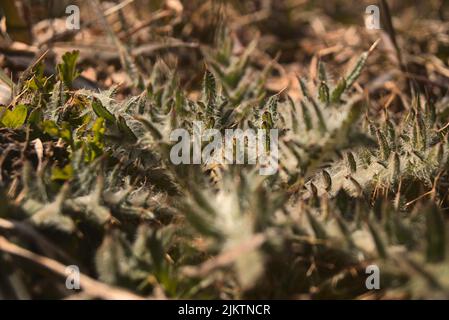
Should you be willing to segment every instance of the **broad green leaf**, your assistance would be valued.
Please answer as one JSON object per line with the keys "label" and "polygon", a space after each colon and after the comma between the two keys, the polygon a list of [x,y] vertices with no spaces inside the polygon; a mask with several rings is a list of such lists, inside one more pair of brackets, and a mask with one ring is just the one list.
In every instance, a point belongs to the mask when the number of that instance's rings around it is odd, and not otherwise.
{"label": "broad green leaf", "polygon": [[57,66],[59,77],[69,89],[70,87],[71,89],[73,81],[79,76],[79,74],[76,70],[76,62],[78,58],[79,54],[79,51],[71,51],[73,52],[68,52],[63,55],[62,58],[63,62]]}
{"label": "broad green leaf", "polygon": [[43,112],[41,108],[34,108],[31,112],[29,117],[28,119],[28,123],[32,124],[37,125],[42,122],[43,116]]}
{"label": "broad green leaf", "polygon": [[5,111],[1,119],[1,123],[7,128],[16,129],[22,126],[25,122],[27,115],[27,107],[24,105],[17,105],[12,111],[7,109]]}
{"label": "broad green leaf", "polygon": [[60,180],[64,181],[69,180],[73,177],[73,168],[71,164],[68,164],[62,168],[57,167],[53,167],[52,169],[51,180],[56,181],[56,180]]}
{"label": "broad green leaf", "polygon": [[42,128],[44,132],[54,137],[59,137],[59,129],[55,122],[51,120],[46,120],[42,122]]}

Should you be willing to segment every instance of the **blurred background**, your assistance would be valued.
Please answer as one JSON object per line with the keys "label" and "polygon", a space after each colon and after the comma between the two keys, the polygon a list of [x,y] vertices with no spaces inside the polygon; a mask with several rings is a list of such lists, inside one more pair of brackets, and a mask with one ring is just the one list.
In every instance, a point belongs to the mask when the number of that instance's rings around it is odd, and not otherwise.
{"label": "blurred background", "polygon": [[[169,70],[175,70],[179,82],[191,100],[200,96],[203,76],[211,55],[228,51],[237,57],[246,54],[246,48],[255,45],[247,59],[251,69],[261,71],[272,64],[264,84],[267,94],[273,94],[283,91],[294,99],[301,98],[297,77],[306,77],[315,82],[318,60],[326,63],[330,80],[338,80],[338,76],[353,66],[359,55],[370,48],[375,41],[380,40],[357,84],[357,90],[369,93],[371,107],[367,116],[377,117],[388,109],[391,113],[390,118],[398,120],[404,117],[402,110],[409,110],[411,90],[423,92],[428,101],[436,101],[447,96],[449,83],[449,0],[413,1],[383,0],[379,1],[307,0],[118,0],[114,1],[54,0],[1,0],[2,15],[0,27],[0,67],[3,71],[0,78],[0,104],[6,105],[12,101],[13,95],[9,80],[17,81],[22,73],[45,54],[45,75],[50,76],[55,73],[55,67],[65,52],[77,50],[81,53],[78,62],[81,75],[74,84],[75,89],[105,90],[114,87],[118,101],[140,94],[145,88],[158,61]],[[379,7],[380,30],[371,30],[365,27],[366,7],[373,4]],[[79,29],[67,29],[67,22],[72,22],[73,12],[66,10],[72,4],[79,8]]]}
{"label": "blurred background", "polygon": [[[2,16],[0,46],[0,64],[12,78],[17,78],[19,72],[25,69],[38,52],[50,49],[47,59],[49,72],[53,61],[69,50],[75,49],[80,50],[83,75],[81,86],[105,88],[114,84],[122,84],[121,88],[125,94],[132,90],[139,76],[148,76],[154,63],[160,56],[170,65],[176,65],[182,82],[193,90],[197,87],[204,70],[204,63],[197,63],[204,58],[204,48],[214,43],[219,28],[224,25],[235,41],[234,51],[242,50],[252,39],[259,37],[256,53],[252,63],[261,69],[269,61],[276,59],[277,64],[267,83],[268,89],[274,92],[291,87],[296,90],[294,76],[308,70],[312,58],[318,56],[335,68],[345,65],[355,55],[368,48],[378,38],[382,39],[377,55],[371,61],[372,68],[364,76],[379,75],[379,70],[393,72],[405,64],[409,73],[417,79],[424,77],[433,81],[432,90],[440,91],[446,80],[449,51],[449,35],[448,30],[449,2],[445,0],[415,1],[366,1],[248,0],[244,1],[224,0],[120,0],[115,1],[23,0],[1,0]],[[373,3],[381,8],[382,30],[369,30],[364,27],[365,8]],[[72,4],[80,7],[80,30],[66,30],[66,7]],[[389,14],[382,6],[382,2],[389,4]]]}

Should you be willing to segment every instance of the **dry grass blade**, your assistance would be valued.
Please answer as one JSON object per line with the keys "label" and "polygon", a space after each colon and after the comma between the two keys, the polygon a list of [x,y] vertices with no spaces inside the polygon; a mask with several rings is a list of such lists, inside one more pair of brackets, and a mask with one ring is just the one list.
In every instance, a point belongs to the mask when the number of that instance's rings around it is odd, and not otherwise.
{"label": "dry grass blade", "polygon": [[[92,298],[98,298],[116,300],[140,300],[144,298],[128,291],[110,286],[89,277],[83,274],[80,274],[81,289]],[[57,261],[34,253],[28,250],[22,248],[12,243],[0,235],[0,250],[9,254],[23,258],[32,262],[53,272],[62,277],[66,277],[65,266]]]}

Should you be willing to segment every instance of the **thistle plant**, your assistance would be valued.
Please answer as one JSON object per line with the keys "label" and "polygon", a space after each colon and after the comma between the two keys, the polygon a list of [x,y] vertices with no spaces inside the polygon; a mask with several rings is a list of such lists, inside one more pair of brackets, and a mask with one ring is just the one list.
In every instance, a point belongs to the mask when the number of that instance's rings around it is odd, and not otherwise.
{"label": "thistle plant", "polygon": [[[106,91],[74,90],[73,83],[78,75],[77,52],[65,53],[54,77],[46,77],[39,62],[15,85],[16,94],[12,103],[0,110],[0,264],[6,272],[1,274],[0,294],[13,297],[66,297],[70,295],[55,278],[41,283],[32,264],[17,258],[18,252],[5,245],[10,242],[61,263],[78,265],[82,273],[114,289],[122,288],[144,297],[163,298],[293,298],[303,295],[314,298],[357,298],[363,296],[413,298],[447,298],[449,293],[446,238],[448,104],[443,101],[433,103],[416,90],[411,108],[398,116],[385,110],[383,118],[373,115],[369,101],[359,90],[357,83],[375,45],[361,55],[347,73],[333,81],[323,61],[318,62],[317,79],[303,75],[298,78],[302,99],[293,99],[286,92],[268,93],[263,83],[271,71],[270,64],[262,70],[252,63],[252,55],[257,46],[257,39],[238,52],[228,32],[219,30],[215,47],[203,50],[205,66],[200,89],[194,94],[182,85],[175,70],[160,59],[156,61],[142,91],[121,101],[116,96],[117,87]],[[201,121],[209,129],[255,129],[279,131],[279,171],[271,176],[258,176],[259,164],[232,165],[220,164],[173,165],[168,154],[176,142],[170,139],[171,132],[178,128],[194,131],[195,121]],[[365,286],[366,266],[375,264],[381,269],[381,290],[372,292]],[[88,296],[98,297],[98,292],[86,292]],[[38,262],[39,269],[49,267]]]}

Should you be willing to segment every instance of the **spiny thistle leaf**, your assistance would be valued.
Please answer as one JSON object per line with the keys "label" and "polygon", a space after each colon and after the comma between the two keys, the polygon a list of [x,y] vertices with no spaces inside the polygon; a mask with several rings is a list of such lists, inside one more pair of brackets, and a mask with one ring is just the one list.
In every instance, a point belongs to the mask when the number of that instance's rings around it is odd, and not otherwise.
{"label": "spiny thistle leaf", "polygon": [[203,85],[205,98],[208,105],[215,105],[216,101],[217,95],[216,81],[214,75],[208,70],[207,69],[204,76]]}
{"label": "spiny thistle leaf", "polygon": [[334,89],[331,94],[331,98],[330,99],[332,103],[339,103],[342,95],[346,89],[347,87],[347,83],[345,78],[342,78],[337,84],[337,85]]}
{"label": "spiny thistle leaf", "polygon": [[99,117],[103,118],[112,123],[114,123],[117,121],[116,120],[115,116],[104,107],[99,99],[95,98],[94,98],[92,102],[92,108],[96,115]]}

